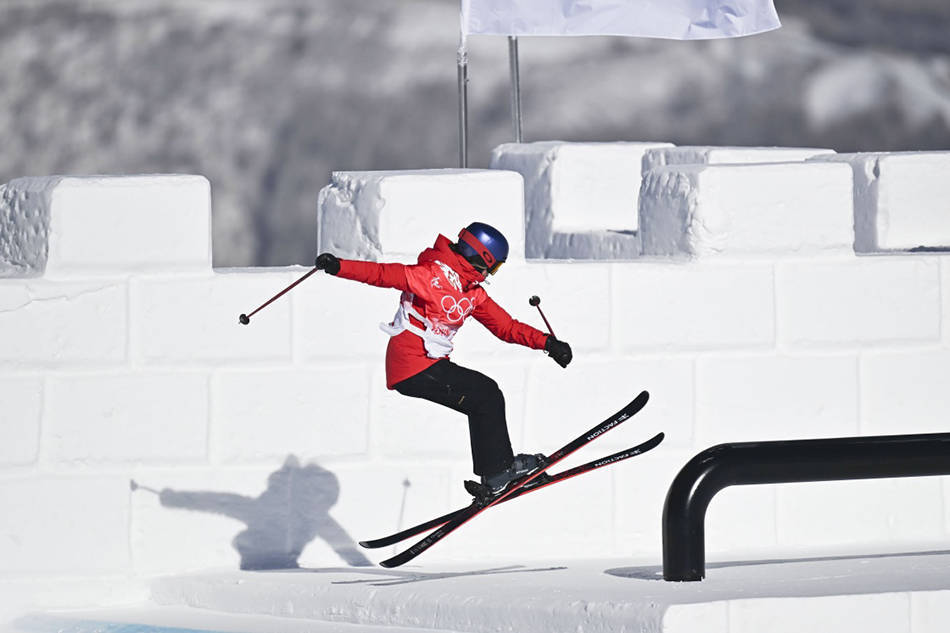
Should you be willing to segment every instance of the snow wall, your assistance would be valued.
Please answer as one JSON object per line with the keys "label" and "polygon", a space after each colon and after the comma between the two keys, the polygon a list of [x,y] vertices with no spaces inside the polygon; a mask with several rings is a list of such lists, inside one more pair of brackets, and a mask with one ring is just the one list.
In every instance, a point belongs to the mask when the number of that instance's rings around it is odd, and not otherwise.
{"label": "snow wall", "polygon": [[[632,556],[660,563],[662,502],[674,474],[697,451],[719,442],[946,431],[950,412],[950,260],[942,253],[950,238],[950,153],[842,154],[807,148],[679,148],[664,144],[532,144],[499,146],[491,170],[337,173],[319,196],[314,251],[408,263],[441,232],[451,237],[473,218],[499,226],[512,240],[513,256],[487,289],[515,318],[544,327],[528,298],[536,294],[557,335],[573,345],[576,360],[564,371],[540,352],[500,343],[474,321],[459,332],[454,360],[493,375],[505,393],[515,451],[552,451],[647,388],[653,397],[643,413],[597,441],[572,464],[633,445],[662,430],[668,439],[655,451],[488,512],[417,561],[559,559],[565,557]],[[213,568],[332,567],[373,564],[394,550],[365,551],[354,545],[466,504],[461,482],[470,475],[467,428],[463,416],[385,390],[383,360],[387,337],[377,329],[396,309],[398,293],[317,274],[241,326],[237,319],[306,272],[306,268],[211,270],[211,184],[201,176],[21,178],[0,188],[0,614],[37,607],[97,606],[146,600],[150,577]],[[950,530],[950,485],[939,478],[729,488],[715,498],[706,520],[709,557],[755,553],[945,549]]]}

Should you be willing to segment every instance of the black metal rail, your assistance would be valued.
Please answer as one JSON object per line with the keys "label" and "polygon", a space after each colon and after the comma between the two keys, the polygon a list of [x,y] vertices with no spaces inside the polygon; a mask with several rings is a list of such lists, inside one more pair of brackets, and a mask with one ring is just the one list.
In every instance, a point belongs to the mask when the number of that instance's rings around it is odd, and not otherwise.
{"label": "black metal rail", "polygon": [[663,511],[663,574],[666,581],[697,581],[705,577],[705,548],[704,523],[706,510],[713,497],[725,487],[740,485],[950,475],[950,433],[934,434],[879,436],[722,444],[707,449],[693,457],[680,471],[669,488]]}

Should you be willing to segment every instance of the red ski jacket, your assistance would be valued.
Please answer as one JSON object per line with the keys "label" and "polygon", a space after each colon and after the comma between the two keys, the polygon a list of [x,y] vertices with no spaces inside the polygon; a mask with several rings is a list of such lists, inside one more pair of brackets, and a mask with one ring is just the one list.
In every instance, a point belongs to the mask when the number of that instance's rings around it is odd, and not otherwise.
{"label": "red ski jacket", "polygon": [[391,335],[386,354],[386,375],[388,388],[426,369],[451,352],[451,339],[467,318],[471,315],[501,340],[537,349],[544,349],[548,334],[512,318],[506,311],[493,301],[479,284],[485,278],[470,263],[450,248],[451,241],[440,234],[433,247],[420,252],[416,265],[370,262],[341,259],[337,276],[380,287],[394,288],[402,291],[400,310],[393,322],[386,329]]}

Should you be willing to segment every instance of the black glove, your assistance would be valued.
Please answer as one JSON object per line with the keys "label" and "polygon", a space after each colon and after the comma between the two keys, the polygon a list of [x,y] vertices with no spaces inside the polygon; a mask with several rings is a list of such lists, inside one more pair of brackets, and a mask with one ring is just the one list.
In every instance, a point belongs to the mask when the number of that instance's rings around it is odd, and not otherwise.
{"label": "black glove", "polygon": [[339,259],[331,253],[322,253],[315,259],[315,268],[323,270],[328,274],[335,275],[340,271],[341,264]]}
{"label": "black glove", "polygon": [[572,351],[569,344],[559,340],[552,334],[548,336],[544,349],[555,362],[556,362],[565,369],[572,359]]}

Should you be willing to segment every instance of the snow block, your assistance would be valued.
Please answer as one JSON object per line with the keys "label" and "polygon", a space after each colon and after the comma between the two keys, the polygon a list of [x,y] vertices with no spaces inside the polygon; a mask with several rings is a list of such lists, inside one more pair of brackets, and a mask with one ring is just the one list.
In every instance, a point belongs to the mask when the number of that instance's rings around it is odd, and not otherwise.
{"label": "snow block", "polygon": [[[362,539],[379,537],[432,518],[464,505],[469,501],[453,498],[449,492],[459,491],[466,496],[461,484],[462,478],[451,476],[451,469],[435,460],[406,456],[400,460],[387,462],[375,460],[371,463],[344,463],[324,466],[332,472],[338,485],[339,494],[331,508],[327,507],[328,503],[311,505],[323,513],[324,525],[328,513],[343,530],[335,535],[329,530],[322,530],[319,536],[311,541],[301,555],[301,566],[339,566],[341,562],[370,571],[377,570],[372,565],[391,556],[392,548],[370,550],[358,547],[354,542]],[[397,426],[403,421],[397,419],[392,425]],[[437,546],[430,553],[436,554]]]}
{"label": "snow block", "polygon": [[[291,448],[300,459],[344,455],[363,455],[367,453],[368,438],[370,381],[372,371],[369,367],[336,365],[331,368],[316,370],[246,371],[229,371],[216,374],[212,384],[212,440],[211,455],[215,463],[249,462],[282,459]],[[333,384],[333,389],[328,391],[318,390],[314,386]]]}
{"label": "snow block", "polygon": [[919,257],[867,258],[837,262],[806,262],[778,264],[776,272],[776,303],[778,315],[778,342],[793,347],[835,347],[939,341],[941,336],[940,313],[940,270],[937,258]]}
{"label": "snow block", "polygon": [[646,151],[643,158],[643,173],[666,165],[689,164],[730,164],[779,163],[801,161],[818,156],[835,154],[834,150],[817,148],[759,147],[725,146],[677,146],[652,149]]}
{"label": "snow block", "polygon": [[947,413],[950,409],[950,390],[946,389],[946,380],[950,373],[950,351],[949,350],[884,352],[862,355],[861,373],[863,382],[862,389],[862,433],[876,435],[911,433],[947,433]]}
{"label": "snow block", "polygon": [[[505,269],[486,289],[489,295],[514,318],[546,333],[547,329],[537,308],[529,304],[530,296],[537,296],[541,299],[540,308],[548,318],[556,334],[570,343],[575,354],[580,351],[606,351],[609,347],[609,310],[599,308],[609,306],[611,265],[607,263],[587,263],[582,266],[573,266],[565,262],[552,262],[517,265]],[[460,359],[473,354],[497,356],[507,361],[521,363],[537,357],[540,352],[523,347],[504,344],[480,324],[473,320],[460,329],[455,339],[456,349],[452,354]]]}
{"label": "snow block", "polygon": [[[282,466],[282,460],[275,460],[272,464],[255,468],[177,468],[138,469],[135,473],[135,489],[131,496],[132,518],[129,537],[135,571],[139,573],[179,573],[211,568],[240,569],[242,556],[238,549],[236,537],[244,532],[241,548],[249,559],[263,556],[265,550],[274,551],[273,542],[280,542],[282,547],[292,540],[288,522],[291,504],[299,504],[299,512],[306,512],[306,503],[315,499],[306,493],[306,479],[299,463]],[[294,490],[293,483],[305,484],[299,489]]]}
{"label": "snow block", "polygon": [[7,481],[0,488],[0,506],[6,509],[0,516],[0,567],[0,574],[28,573],[70,573],[90,575],[125,572],[128,567],[129,484],[127,478],[96,476],[91,477],[71,475],[67,477],[43,476]]}
{"label": "snow block", "polygon": [[54,282],[38,279],[27,282],[0,281],[0,362],[0,366],[12,367],[31,366],[55,367],[79,365],[90,366],[119,364],[126,360],[128,343],[128,284],[106,283]]}
{"label": "snow block", "polygon": [[291,311],[292,293],[279,299],[251,319],[248,325],[239,324],[239,314],[248,314],[301,276],[282,269],[267,272],[219,273],[208,277],[152,278],[136,278],[131,283],[132,322],[131,345],[133,358],[152,364],[197,363],[220,363],[234,361],[290,360],[291,356]]}
{"label": "snow block", "polygon": [[[371,558],[386,559],[390,550],[372,551],[359,548],[356,540],[376,536],[441,514],[449,507],[448,492],[450,482],[444,470],[414,460],[404,464],[330,463],[287,454],[280,459],[242,468],[170,469],[138,470],[135,475],[139,490],[132,495],[133,512],[131,545],[137,573],[177,573],[205,568],[284,569],[311,567],[371,566]],[[457,480],[450,485],[460,488]]]}
{"label": "snow block", "polygon": [[[390,337],[379,328],[379,324],[391,322],[399,305],[400,290],[379,288],[321,273],[319,273],[293,290],[293,353],[303,361],[320,363],[361,360],[382,364]],[[504,267],[506,275],[512,268]]]}
{"label": "snow block", "polygon": [[[776,513],[775,486],[761,485],[763,486],[731,486],[717,494],[708,508],[705,520],[705,533],[707,559],[720,558],[739,551],[774,551],[776,544]],[[668,490],[673,479],[664,482],[664,490]],[[663,516],[661,505],[658,516]]]}
{"label": "snow block", "polygon": [[4,438],[0,445],[0,467],[29,465],[35,463],[39,449],[39,436],[43,394],[42,380],[37,377],[5,376],[0,376],[0,418],[0,435]]}
{"label": "snow block", "polygon": [[837,169],[833,163],[765,163],[746,165],[674,165],[655,168],[644,175],[640,196],[640,228],[643,255],[703,257],[708,256],[773,256],[851,253],[854,239],[852,213],[852,182],[850,168]]}
{"label": "snow block", "polygon": [[320,191],[318,201],[318,252],[329,251],[341,257],[377,261],[415,262],[416,255],[425,248],[430,247],[440,233],[454,241],[460,229],[475,221],[485,222],[501,231],[510,242],[509,260],[522,260],[524,252],[523,182],[518,174],[493,170],[442,169],[438,170],[358,172],[333,172],[330,184]]}
{"label": "snow block", "polygon": [[911,626],[912,633],[941,633],[950,621],[950,592],[930,591],[911,594],[910,598]]}
{"label": "snow block", "polygon": [[[319,621],[296,618],[283,618],[261,615],[228,614],[200,609],[150,606],[126,607],[135,602],[127,600],[118,607],[99,611],[82,610],[67,614],[61,610],[50,613],[35,613],[19,618],[13,623],[16,633],[124,633],[131,631],[142,633],[404,633],[420,633],[421,629],[414,627],[364,626],[350,626],[328,621]],[[427,633],[449,633],[445,631],[427,630]],[[92,600],[84,604],[103,604]]]}
{"label": "snow block", "polygon": [[[935,633],[945,630],[948,598],[946,571],[947,555],[941,552],[873,555],[817,556],[812,552],[804,557],[725,558],[709,566],[706,580],[694,583],[664,583],[655,553],[649,558],[615,561],[563,560],[530,563],[516,557],[509,566],[489,568],[487,563],[417,566],[395,570],[330,568],[312,574],[295,571],[249,574],[218,572],[158,578],[152,584],[154,602],[164,605],[186,605],[212,615],[224,612],[285,617],[287,622],[308,623],[313,631],[346,629],[345,623],[357,624],[360,631],[375,631],[374,625],[433,631],[548,633],[552,631],[642,631],[670,633],[796,633],[802,631],[834,631],[838,633]],[[216,630],[259,630],[298,631],[291,625],[248,621],[245,627],[220,623]],[[68,614],[55,614],[54,623],[42,631],[73,630]],[[202,620],[178,621],[193,628]],[[504,511],[501,506],[484,517]]]}
{"label": "snow block", "polygon": [[[892,551],[913,551],[919,543],[938,542],[945,538],[941,478],[923,477],[791,484],[777,485],[777,511],[778,545],[784,549],[793,548],[814,551],[836,547],[869,546],[886,543]],[[826,517],[825,521],[817,521],[815,517]]]}
{"label": "snow block", "polygon": [[632,446],[659,432],[665,432],[664,448],[692,446],[693,432],[693,362],[689,359],[665,358],[619,358],[610,360],[580,356],[571,363],[569,372],[563,371],[548,358],[539,359],[529,375],[527,398],[531,412],[526,421],[525,452],[550,452],[560,447],[553,444],[571,439],[581,431],[591,427],[623,407],[643,390],[650,392],[650,402],[635,417],[635,422],[625,423],[598,439],[591,452],[604,454]]}
{"label": "snow block", "polygon": [[18,179],[0,187],[0,276],[46,276],[52,278],[72,277],[80,275],[119,275],[132,271],[209,270],[211,265],[211,202],[210,183],[202,176],[178,175],[134,176],[56,177]]}
{"label": "snow block", "polygon": [[642,262],[628,274],[614,276],[611,306],[612,342],[615,350],[679,350],[772,348],[775,340],[775,317],[773,271],[771,266],[752,263],[734,266],[709,265],[671,266]]}
{"label": "snow block", "polygon": [[639,239],[636,230],[623,230],[555,231],[551,234],[547,259],[570,260],[592,260],[621,261],[634,259],[638,256],[640,247]]}
{"label": "snow block", "polygon": [[[729,633],[750,633],[758,631],[768,631],[772,633],[795,633],[799,631],[812,631],[827,630],[832,622],[835,633],[883,633],[897,631],[908,633],[918,633],[918,629],[909,629],[910,609],[910,598],[919,592],[899,592],[864,595],[843,590],[841,594],[812,596],[799,590],[794,598],[783,596],[753,600],[736,599],[727,603],[726,621]],[[664,633],[688,633],[688,628],[674,630],[664,629]],[[816,569],[811,572],[817,575],[822,572]]]}
{"label": "snow block", "polygon": [[852,166],[854,177],[854,203],[855,251],[865,253],[914,250],[950,250],[950,180],[946,177],[950,166],[950,152],[895,152],[891,153],[860,153],[823,156],[813,159],[822,162],[841,162]]}
{"label": "snow block", "polygon": [[492,150],[491,168],[518,171],[525,179],[525,220],[527,257],[534,259],[593,259],[620,260],[636,258],[639,254],[637,209],[643,158],[646,151],[655,148],[673,146],[667,143],[574,143],[550,141],[522,144],[504,144]]}
{"label": "snow block", "polygon": [[858,361],[853,357],[841,356],[788,357],[780,356],[744,356],[706,357],[697,360],[697,404],[696,409],[697,445],[705,447],[727,442],[760,441],[850,436],[859,435],[858,408]]}
{"label": "snow block", "polygon": [[39,276],[45,269],[48,251],[51,197],[52,190],[58,185],[60,177],[18,179],[0,186],[0,277]]}
{"label": "snow block", "polygon": [[207,452],[208,397],[208,378],[202,373],[144,373],[120,373],[51,377],[48,382],[44,415],[45,437],[44,452],[51,461],[81,465],[156,462],[192,462],[205,460]]}

